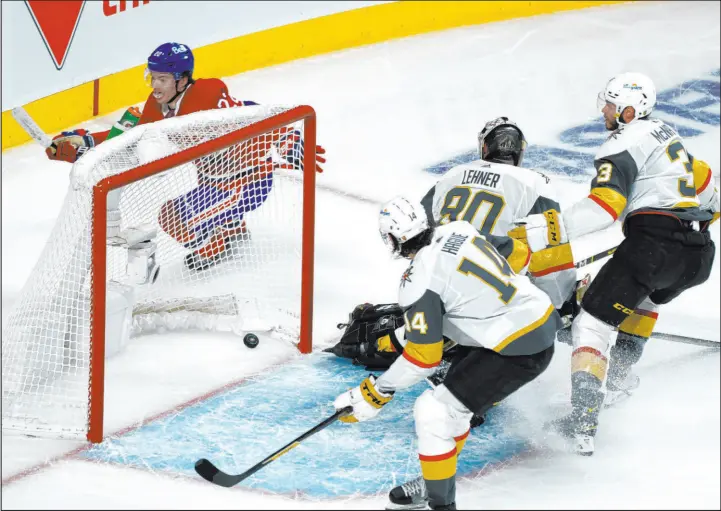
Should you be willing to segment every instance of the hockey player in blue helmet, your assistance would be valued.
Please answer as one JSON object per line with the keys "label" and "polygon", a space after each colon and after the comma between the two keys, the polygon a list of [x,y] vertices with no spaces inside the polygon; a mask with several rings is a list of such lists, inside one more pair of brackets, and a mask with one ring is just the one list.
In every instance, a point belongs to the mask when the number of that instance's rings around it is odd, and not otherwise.
{"label": "hockey player in blue helmet", "polygon": [[[244,218],[245,214],[256,209],[265,202],[272,188],[273,174],[262,154],[243,154],[233,162],[226,162],[221,173],[218,168],[218,161],[205,160],[196,162],[198,169],[198,186],[187,193],[168,201],[161,207],[158,219],[159,227],[190,251],[184,260],[190,270],[204,270],[220,262],[230,252],[228,248],[233,241],[247,239],[249,235]],[[219,78],[193,78],[195,59],[190,48],[183,43],[169,42],[157,47],[148,57],[145,78],[152,90],[145,103],[138,124],[144,124],[199,111],[256,105],[253,101],[236,100],[229,92],[227,85]],[[64,133],[54,138],[54,149],[47,152],[49,159],[74,162],[88,149],[106,140],[110,130],[92,134],[82,129]],[[296,156],[302,152],[301,131],[291,128],[273,131],[271,143],[276,146],[280,156],[299,168],[303,159]],[[326,153],[322,147],[316,146],[317,155]],[[257,173],[248,173],[248,167],[260,169]],[[317,156],[317,163],[325,163],[323,156]],[[322,173],[322,168],[317,165],[316,170]],[[238,167],[237,172],[233,172],[233,167]]]}

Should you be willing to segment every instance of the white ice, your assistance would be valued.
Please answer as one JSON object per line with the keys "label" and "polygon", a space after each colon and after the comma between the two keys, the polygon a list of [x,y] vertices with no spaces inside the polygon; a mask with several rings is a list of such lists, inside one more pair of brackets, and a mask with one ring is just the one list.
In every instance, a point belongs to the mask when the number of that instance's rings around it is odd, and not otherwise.
{"label": "white ice", "polygon": [[[474,147],[476,134],[486,120],[505,114],[518,122],[531,144],[558,145],[557,136],[563,130],[597,116],[594,98],[609,77],[621,71],[638,70],[652,76],[659,91],[719,68],[719,2],[644,2],[468,27],[339,52],[225,78],[234,96],[267,104],[311,104],[318,113],[318,141],[328,150],[326,172],[318,178],[314,338],[317,349],[328,345],[337,335],[336,326],[358,302],[393,302],[403,262],[391,261],[376,231],[378,203],[400,193],[420,197],[436,178],[418,169]],[[603,413],[595,456],[586,459],[554,449],[458,483],[459,508],[719,508],[720,411],[718,351],[657,340],[650,342],[636,370],[643,382],[633,399]],[[379,509],[385,504],[385,488],[374,497],[327,500],[308,500],[214,487],[204,481],[85,461],[65,455],[83,443],[2,435],[3,508],[56,508]],[[297,355],[294,347],[267,338],[252,352],[234,335],[200,333],[145,336],[132,341],[125,352],[108,362],[105,431],[116,432],[233,381],[262,372]],[[2,162],[2,313],[4,321],[45,242],[64,198],[69,165],[48,162],[38,146],[30,144],[4,152]],[[710,280],[661,310],[659,331],[719,340],[719,256]],[[538,379],[510,399],[541,423],[562,398],[568,398],[570,347],[559,345],[552,366]],[[707,134],[686,140],[689,151],[720,169],[719,128],[698,124]],[[577,244],[574,251],[582,258],[621,239],[616,225],[605,234]],[[564,207],[587,194],[587,186],[558,180]],[[92,130],[108,128],[120,112],[82,124]],[[47,461],[53,461],[28,475],[14,477]],[[718,223],[711,232],[718,244]]]}

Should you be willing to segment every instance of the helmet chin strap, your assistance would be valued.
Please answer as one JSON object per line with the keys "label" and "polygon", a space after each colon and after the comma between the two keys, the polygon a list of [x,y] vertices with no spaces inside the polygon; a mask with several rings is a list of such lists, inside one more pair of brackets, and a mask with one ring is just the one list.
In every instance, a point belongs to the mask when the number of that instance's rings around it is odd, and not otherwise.
{"label": "helmet chin strap", "polygon": [[190,77],[188,77],[188,82],[182,91],[178,91],[178,84],[180,80],[175,80],[176,93],[167,103],[168,106],[177,98],[183,93],[185,92],[190,84],[194,83],[194,80]]}

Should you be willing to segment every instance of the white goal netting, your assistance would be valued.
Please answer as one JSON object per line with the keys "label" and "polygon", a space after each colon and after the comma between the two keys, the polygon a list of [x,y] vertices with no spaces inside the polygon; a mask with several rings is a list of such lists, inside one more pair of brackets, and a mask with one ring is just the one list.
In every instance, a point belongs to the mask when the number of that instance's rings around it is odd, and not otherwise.
{"label": "white goal netting", "polygon": [[[201,112],[137,127],[92,149],[74,165],[66,200],[51,235],[2,332],[2,429],[73,438],[86,436],[92,407],[103,406],[91,391],[93,347],[103,341],[107,355],[120,346],[109,346],[111,336],[125,328],[130,336],[150,331],[196,328],[241,331],[260,328],[297,341],[300,327],[301,261],[303,233],[303,120],[282,125],[284,107],[245,107]],[[92,244],[93,195],[98,184],[105,186],[130,172],[141,178],[107,194],[107,235],[102,245],[105,255],[106,338],[98,340],[91,335],[93,304],[98,302],[91,285],[98,272]],[[279,115],[279,123],[229,147],[201,157],[195,148],[205,142]],[[143,175],[142,168],[149,163],[180,152],[191,160],[153,175]],[[132,320],[117,322],[110,312],[124,303],[118,296],[132,296]]]}

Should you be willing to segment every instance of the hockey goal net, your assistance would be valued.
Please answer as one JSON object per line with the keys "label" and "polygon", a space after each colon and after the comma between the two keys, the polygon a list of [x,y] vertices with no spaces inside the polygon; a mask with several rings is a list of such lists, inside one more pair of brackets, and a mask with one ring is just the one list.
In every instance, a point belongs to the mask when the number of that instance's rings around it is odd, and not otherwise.
{"label": "hockey goal net", "polygon": [[[46,436],[102,441],[105,357],[110,340],[151,331],[192,328],[228,330],[241,334],[247,331],[260,331],[294,340],[302,353],[311,351],[315,174],[315,115],[312,107],[264,107],[256,106],[200,112],[137,127],[92,149],[72,167],[69,191],[51,235],[14,308],[2,326],[2,428]],[[116,297],[131,296],[132,316],[113,314],[124,302]]]}

